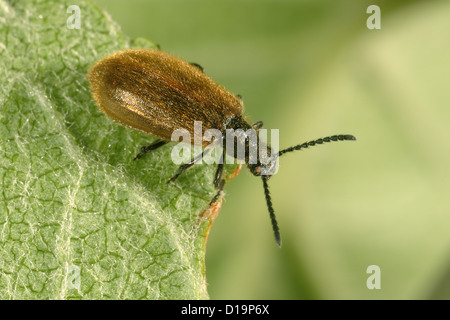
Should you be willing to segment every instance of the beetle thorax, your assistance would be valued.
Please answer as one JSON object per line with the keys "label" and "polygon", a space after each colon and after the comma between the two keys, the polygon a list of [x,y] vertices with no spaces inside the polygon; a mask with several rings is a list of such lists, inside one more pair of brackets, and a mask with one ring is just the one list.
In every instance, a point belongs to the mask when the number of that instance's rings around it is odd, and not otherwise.
{"label": "beetle thorax", "polygon": [[271,154],[271,149],[267,142],[260,140],[259,135],[259,131],[260,127],[253,127],[241,116],[231,118],[227,119],[226,128],[224,135],[224,151],[229,155],[238,160],[244,161],[252,174],[258,176],[265,173],[272,165],[271,161],[267,161]]}

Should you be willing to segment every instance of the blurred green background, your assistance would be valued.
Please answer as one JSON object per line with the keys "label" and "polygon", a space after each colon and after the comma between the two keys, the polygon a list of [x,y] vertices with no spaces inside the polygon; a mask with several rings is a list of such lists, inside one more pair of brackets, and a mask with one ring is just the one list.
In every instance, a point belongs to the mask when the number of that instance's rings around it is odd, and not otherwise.
{"label": "blurred green background", "polygon": [[[272,196],[283,239],[283,247],[279,250],[274,241],[260,179],[255,179],[244,167],[241,174],[226,186],[226,196],[220,213],[212,228],[207,251],[207,271],[208,289],[212,299],[450,299],[450,168],[450,89],[450,1],[364,1],[258,0],[136,0],[132,1],[94,0],[95,4],[110,15],[130,37],[144,37],[160,45],[163,50],[202,65],[207,74],[232,92],[243,95],[246,113],[252,121],[263,120],[266,128],[280,128],[280,148],[286,147],[330,134],[351,133],[359,139],[355,142],[335,143],[287,155],[281,160],[279,173],[270,180]],[[373,4],[381,7],[381,30],[369,30],[366,25],[368,6]],[[381,272],[381,290],[369,290],[366,285],[368,265],[379,265]]]}

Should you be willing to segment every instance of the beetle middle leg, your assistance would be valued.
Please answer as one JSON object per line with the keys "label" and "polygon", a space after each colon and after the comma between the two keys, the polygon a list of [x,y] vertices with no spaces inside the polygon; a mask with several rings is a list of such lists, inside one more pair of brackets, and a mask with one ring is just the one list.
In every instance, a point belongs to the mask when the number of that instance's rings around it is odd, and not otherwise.
{"label": "beetle middle leg", "polygon": [[147,146],[143,146],[140,151],[140,153],[132,160],[134,161],[141,158],[144,155],[148,152],[156,149],[168,143],[168,141],[160,140],[159,140]]}
{"label": "beetle middle leg", "polygon": [[224,158],[224,153],[222,153],[217,169],[215,174],[214,183],[215,186],[218,190],[216,194],[210,202],[210,205],[216,202],[219,198],[224,188],[225,183],[225,179],[223,179]]}
{"label": "beetle middle leg", "polygon": [[171,178],[166,182],[168,183],[173,182],[184,172],[191,167],[203,157],[211,150],[210,148],[206,148],[203,152],[195,157],[190,161],[180,166],[177,173]]}

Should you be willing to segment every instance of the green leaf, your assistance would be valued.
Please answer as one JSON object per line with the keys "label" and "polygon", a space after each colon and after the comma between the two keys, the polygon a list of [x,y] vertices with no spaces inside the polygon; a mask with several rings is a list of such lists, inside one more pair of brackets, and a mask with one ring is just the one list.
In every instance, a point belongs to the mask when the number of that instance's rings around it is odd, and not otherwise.
{"label": "green leaf", "polygon": [[[209,209],[208,203],[216,192],[212,183],[214,168],[210,166],[197,166],[185,173],[172,186],[165,183],[178,169],[170,160],[170,144],[136,161],[131,161],[142,146],[151,143],[155,138],[122,126],[100,112],[91,97],[87,75],[90,66],[101,57],[130,46],[131,42],[109,18],[87,1],[34,1],[33,5],[16,2],[0,1],[0,184],[0,299],[207,299],[204,257],[207,236],[212,222],[221,204]],[[81,10],[81,29],[69,29],[66,22],[72,14],[66,8],[75,3]],[[152,47],[151,43],[139,39],[134,45]],[[226,174],[230,174],[236,167],[227,167]]]}

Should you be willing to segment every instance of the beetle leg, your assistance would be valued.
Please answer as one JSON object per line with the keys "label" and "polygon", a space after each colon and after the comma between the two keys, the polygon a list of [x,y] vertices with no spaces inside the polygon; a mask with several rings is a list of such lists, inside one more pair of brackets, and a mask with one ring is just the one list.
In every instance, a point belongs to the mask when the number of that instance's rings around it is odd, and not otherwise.
{"label": "beetle leg", "polygon": [[168,183],[173,182],[185,171],[191,167],[197,162],[211,150],[210,148],[206,148],[203,152],[195,157],[190,161],[180,166],[177,173],[171,178],[166,182]]}
{"label": "beetle leg", "polygon": [[145,154],[150,151],[154,150],[168,143],[168,141],[159,140],[159,141],[153,143],[147,146],[143,146],[141,149],[140,153],[133,159],[133,161],[139,159]]}
{"label": "beetle leg", "polygon": [[219,164],[218,165],[215,175],[214,184],[217,190],[218,188],[219,190],[219,186],[221,182],[223,174],[223,170],[224,166],[223,160],[224,154],[222,153]]}
{"label": "beetle leg", "polygon": [[209,204],[210,206],[215,203],[216,203],[220,196],[224,188],[225,183],[225,179],[221,179],[217,187],[218,188],[218,192],[216,194],[210,202]]}
{"label": "beetle leg", "polygon": [[262,128],[263,126],[263,122],[261,121],[257,121],[259,122],[254,123],[252,126],[253,129],[258,130]]}
{"label": "beetle leg", "polygon": [[220,196],[221,192],[222,192],[225,184],[225,179],[221,178],[223,177],[224,159],[224,153],[222,153],[215,175],[214,184],[216,188],[218,191],[211,201],[210,205],[216,202]]}
{"label": "beetle leg", "polygon": [[202,72],[204,72],[204,70],[202,66],[197,63],[193,62],[190,63],[190,64],[198,69]]}

